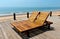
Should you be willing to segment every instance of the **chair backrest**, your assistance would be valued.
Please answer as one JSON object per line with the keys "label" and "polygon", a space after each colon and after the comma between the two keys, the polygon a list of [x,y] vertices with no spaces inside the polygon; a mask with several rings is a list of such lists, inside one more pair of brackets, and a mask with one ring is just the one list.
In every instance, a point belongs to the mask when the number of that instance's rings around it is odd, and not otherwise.
{"label": "chair backrest", "polygon": [[37,17],[36,21],[34,22],[38,25],[43,25],[47,18],[48,18],[49,14],[48,12],[41,12]]}
{"label": "chair backrest", "polygon": [[37,17],[39,14],[38,12],[33,12],[29,18],[28,20],[32,22],[34,22]]}

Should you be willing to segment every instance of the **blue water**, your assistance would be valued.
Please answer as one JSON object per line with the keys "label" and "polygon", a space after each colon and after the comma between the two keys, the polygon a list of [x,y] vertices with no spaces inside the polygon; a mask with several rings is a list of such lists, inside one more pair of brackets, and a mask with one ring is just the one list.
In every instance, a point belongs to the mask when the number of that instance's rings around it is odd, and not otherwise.
{"label": "blue water", "polygon": [[0,7],[0,14],[10,14],[11,12],[13,13],[16,12],[14,13],[18,12],[16,13],[21,12],[26,12],[39,11],[49,11],[60,10],[60,7]]}

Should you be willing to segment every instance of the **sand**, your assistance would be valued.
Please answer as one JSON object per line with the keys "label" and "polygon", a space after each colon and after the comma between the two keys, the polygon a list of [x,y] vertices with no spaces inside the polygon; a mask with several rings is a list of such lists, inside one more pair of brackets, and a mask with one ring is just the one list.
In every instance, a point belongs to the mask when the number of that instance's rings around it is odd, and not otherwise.
{"label": "sand", "polygon": [[[11,16],[1,16],[0,18],[0,22],[10,21],[14,21],[12,14]],[[16,20],[19,21],[17,20],[22,20],[22,18],[25,18],[26,19],[27,18],[26,14],[21,14],[23,15],[16,15]],[[25,19],[23,19],[23,20],[24,20]]]}
{"label": "sand", "polygon": [[[14,21],[13,18],[12,14],[11,16],[1,16],[0,18],[0,22],[10,21]],[[20,15],[22,14],[18,15],[16,15],[16,20],[18,21],[23,20],[27,19],[27,15],[25,14]],[[52,14],[52,16],[56,16],[60,15],[60,11],[53,11]],[[25,19],[23,19],[23,18],[24,18]]]}
{"label": "sand", "polygon": [[52,15],[56,16],[60,15],[60,11],[53,11],[53,14]]}

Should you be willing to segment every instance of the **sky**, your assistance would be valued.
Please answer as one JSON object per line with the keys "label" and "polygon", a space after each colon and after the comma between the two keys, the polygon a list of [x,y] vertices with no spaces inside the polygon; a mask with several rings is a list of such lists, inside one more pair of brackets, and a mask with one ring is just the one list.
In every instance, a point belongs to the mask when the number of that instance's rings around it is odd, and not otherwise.
{"label": "sky", "polygon": [[0,0],[0,7],[60,7],[60,0]]}

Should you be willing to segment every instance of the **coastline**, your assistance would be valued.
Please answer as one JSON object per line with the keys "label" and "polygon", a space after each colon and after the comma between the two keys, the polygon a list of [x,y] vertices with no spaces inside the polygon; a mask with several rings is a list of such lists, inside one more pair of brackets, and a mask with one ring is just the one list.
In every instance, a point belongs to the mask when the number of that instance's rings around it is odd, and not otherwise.
{"label": "coastline", "polygon": [[[0,22],[9,21],[9,20],[12,21],[13,19],[13,14],[10,15],[0,16]],[[24,14],[16,14],[16,19],[18,20],[22,20],[22,18],[26,19],[25,18],[27,19],[27,14],[26,13]],[[52,15],[55,16],[56,16],[60,15],[60,11],[52,11]],[[41,10],[41,12],[42,12],[42,11]]]}
{"label": "coastline", "polygon": [[[26,12],[8,12],[2,13],[0,12],[1,13],[0,16],[0,17],[11,16],[14,14],[12,13],[16,13],[18,15],[24,15],[28,13]],[[29,12],[28,10],[29,14],[31,14],[32,12],[36,12],[34,11],[41,12],[48,12],[52,11],[54,15],[55,12],[59,12],[60,10],[60,9],[56,9],[58,10],[48,10],[38,11],[40,10],[37,11],[37,10]]]}

